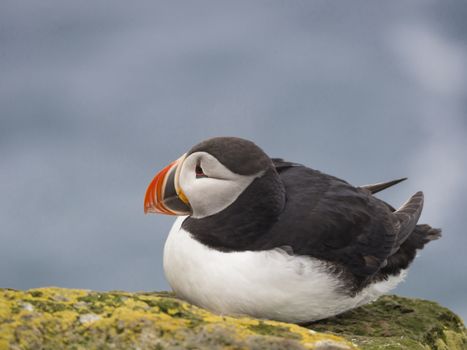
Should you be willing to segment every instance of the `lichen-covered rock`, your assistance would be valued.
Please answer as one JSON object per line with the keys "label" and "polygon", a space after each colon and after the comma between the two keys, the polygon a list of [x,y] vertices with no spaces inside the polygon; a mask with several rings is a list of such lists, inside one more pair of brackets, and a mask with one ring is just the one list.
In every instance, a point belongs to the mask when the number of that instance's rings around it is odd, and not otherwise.
{"label": "lichen-covered rock", "polygon": [[307,349],[330,350],[357,349],[357,345],[362,349],[410,349],[465,350],[467,344],[464,325],[456,315],[432,302],[396,297],[383,297],[378,302],[352,311],[343,315],[309,325],[309,329],[290,324],[242,317],[227,317],[216,315],[182,301],[167,293],[98,292],[53,288],[42,288],[26,291],[0,289],[0,350],[46,349],[155,349]]}
{"label": "lichen-covered rock", "polygon": [[465,327],[461,319],[451,311],[434,302],[416,299],[404,298],[396,296],[383,296],[377,302],[350,311],[344,314],[314,323],[308,326],[315,330],[335,334],[345,337],[366,350],[382,349],[389,350],[409,349],[414,350],[467,350],[467,339]]}
{"label": "lichen-covered rock", "polygon": [[225,317],[213,314],[177,299],[167,293],[98,292],[52,288],[44,288],[25,291],[0,289],[0,350],[49,349],[73,349],[77,350],[100,349],[136,349],[140,350],[187,349],[312,349],[332,350],[357,349],[352,343],[338,336],[320,333],[295,325],[270,321],[264,321],[243,317]]}

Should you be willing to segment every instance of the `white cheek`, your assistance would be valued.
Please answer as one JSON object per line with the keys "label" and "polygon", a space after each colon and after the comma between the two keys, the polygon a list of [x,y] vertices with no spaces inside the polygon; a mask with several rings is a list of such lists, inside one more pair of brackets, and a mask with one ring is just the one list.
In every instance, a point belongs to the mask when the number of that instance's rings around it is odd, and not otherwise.
{"label": "white cheek", "polygon": [[196,159],[193,155],[186,159],[186,161],[180,173],[179,184],[189,201],[193,211],[193,217],[198,218],[209,216],[218,213],[233,203],[248,186],[252,183],[255,178],[261,176],[261,173],[249,176],[235,174],[221,164],[211,156],[204,154],[204,164],[208,165],[205,170],[216,170],[212,173],[217,174],[222,178],[210,177],[196,178],[194,170],[196,163]]}
{"label": "white cheek", "polygon": [[200,178],[190,182],[186,189],[184,189],[185,193],[189,199],[193,209],[193,216],[197,218],[212,215],[223,210],[235,201],[238,197],[249,185],[253,181],[254,177],[245,177],[235,181],[231,180],[224,180],[208,178]]}

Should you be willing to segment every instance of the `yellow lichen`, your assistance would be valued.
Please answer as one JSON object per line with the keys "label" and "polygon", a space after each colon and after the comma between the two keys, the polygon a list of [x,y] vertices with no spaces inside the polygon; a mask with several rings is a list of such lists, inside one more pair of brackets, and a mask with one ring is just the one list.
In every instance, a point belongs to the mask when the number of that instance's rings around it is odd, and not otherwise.
{"label": "yellow lichen", "polygon": [[118,349],[134,345],[142,349],[151,348],[158,344],[163,348],[176,344],[180,346],[198,342],[206,345],[218,343],[225,349],[230,348],[234,349],[249,348],[249,344],[270,344],[283,342],[283,349],[290,347],[314,349],[323,340],[343,345],[346,349],[356,349],[351,343],[337,336],[314,332],[296,325],[244,317],[232,317],[216,315],[169,296],[145,293],[110,292],[106,293],[56,288],[40,288],[27,291],[0,290],[0,350],[17,347],[21,349],[73,347],[79,349],[107,348],[109,344]]}
{"label": "yellow lichen", "polygon": [[[97,292],[56,288],[41,288],[27,291],[0,290],[0,350],[57,349],[133,349],[203,348],[230,349],[268,348],[301,350],[306,349],[358,349],[355,345],[335,334],[342,334],[358,343],[362,349],[380,349],[383,345],[388,349],[424,349],[431,343],[437,350],[450,349],[463,349],[466,344],[465,329],[453,313],[432,303],[418,301],[393,297],[383,298],[379,302],[365,308],[372,311],[352,312],[347,316],[338,317],[335,321],[327,320],[313,325],[314,330],[291,324],[245,317],[237,317],[217,315],[177,299],[166,293]],[[413,332],[422,328],[418,322],[420,314],[427,318],[424,322],[433,332],[419,335]],[[411,330],[407,337],[397,335],[406,328]],[[368,336],[361,334],[365,326],[373,335]],[[436,328],[432,327],[436,319],[444,320]],[[378,326],[384,320],[384,332],[380,333]],[[391,322],[387,315],[394,315]],[[376,316],[383,318],[376,322]],[[419,313],[413,312],[418,307]]]}

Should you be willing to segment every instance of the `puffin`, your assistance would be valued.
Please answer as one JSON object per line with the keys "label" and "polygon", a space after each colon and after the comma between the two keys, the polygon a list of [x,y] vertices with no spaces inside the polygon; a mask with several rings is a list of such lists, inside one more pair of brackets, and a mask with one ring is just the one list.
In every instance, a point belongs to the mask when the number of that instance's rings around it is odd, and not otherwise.
{"label": "puffin", "polygon": [[253,142],[237,137],[215,137],[201,142],[159,172],[150,183],[145,194],[144,213],[158,213],[178,216],[173,225],[164,246],[163,267],[167,280],[177,296],[193,304],[223,315],[243,315],[300,324],[304,324],[330,317],[371,302],[396,287],[403,279],[418,250],[441,236],[441,230],[418,222],[423,207],[424,197],[422,192],[417,192],[397,209],[373,195],[406,179],[404,178],[391,181],[356,187],[341,179],[297,163],[270,157]]}

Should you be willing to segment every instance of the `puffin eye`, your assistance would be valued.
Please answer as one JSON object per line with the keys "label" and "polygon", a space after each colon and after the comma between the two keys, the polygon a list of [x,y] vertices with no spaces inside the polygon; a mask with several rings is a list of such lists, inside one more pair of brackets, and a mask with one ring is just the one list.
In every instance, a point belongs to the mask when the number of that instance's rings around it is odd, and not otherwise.
{"label": "puffin eye", "polygon": [[196,177],[196,178],[200,178],[207,177],[204,172],[201,166],[199,165],[201,164],[197,164],[195,169]]}

